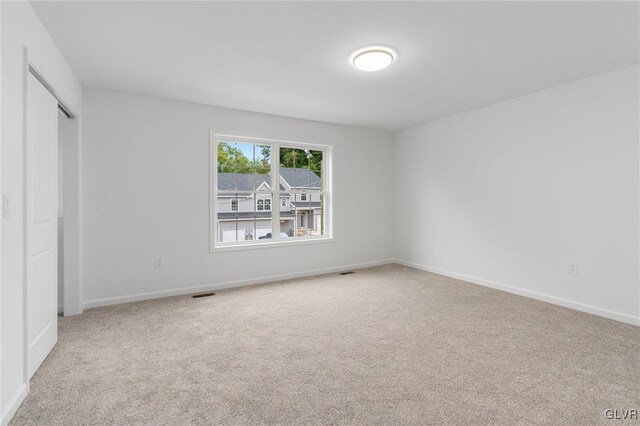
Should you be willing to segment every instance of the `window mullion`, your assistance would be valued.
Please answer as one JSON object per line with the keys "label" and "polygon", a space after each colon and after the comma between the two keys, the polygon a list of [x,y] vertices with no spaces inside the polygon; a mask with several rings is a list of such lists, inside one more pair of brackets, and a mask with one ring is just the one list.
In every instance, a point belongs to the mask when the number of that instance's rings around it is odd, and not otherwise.
{"label": "window mullion", "polygon": [[280,181],[279,144],[274,144],[272,147],[271,176],[272,174],[272,214],[272,238],[277,242],[280,238]]}

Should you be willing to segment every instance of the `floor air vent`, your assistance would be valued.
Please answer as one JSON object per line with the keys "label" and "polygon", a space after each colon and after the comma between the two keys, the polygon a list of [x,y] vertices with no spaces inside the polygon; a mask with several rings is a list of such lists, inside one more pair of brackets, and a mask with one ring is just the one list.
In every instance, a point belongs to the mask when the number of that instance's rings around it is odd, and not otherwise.
{"label": "floor air vent", "polygon": [[347,272],[341,272],[340,275],[347,275],[354,274],[354,272],[353,271],[349,271]]}
{"label": "floor air vent", "polygon": [[213,296],[217,293],[213,292],[206,292],[208,293],[203,293],[192,295],[192,298],[201,298],[206,297]]}

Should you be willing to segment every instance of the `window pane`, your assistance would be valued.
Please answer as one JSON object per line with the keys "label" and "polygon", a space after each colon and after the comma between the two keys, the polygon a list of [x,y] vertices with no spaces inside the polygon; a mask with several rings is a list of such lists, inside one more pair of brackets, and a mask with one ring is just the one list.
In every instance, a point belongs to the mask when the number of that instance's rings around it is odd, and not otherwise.
{"label": "window pane", "polygon": [[271,147],[266,145],[255,145],[255,158],[254,156],[255,164],[255,173],[258,174],[268,175],[271,171]]}
{"label": "window pane", "polygon": [[253,167],[254,173],[255,190],[260,191],[272,191],[274,190],[271,177],[271,147],[264,145],[254,145]]}
{"label": "window pane", "polygon": [[222,242],[236,242],[245,240],[248,229],[253,227],[243,221],[247,212],[253,211],[253,193],[244,193],[238,192],[234,193],[224,192],[219,192],[216,202],[217,218],[217,241]]}
{"label": "window pane", "polygon": [[244,230],[245,232],[244,237],[245,241],[257,240],[256,231],[256,220],[254,219],[247,219],[249,220],[244,220],[240,221],[244,224]]}
{"label": "window pane", "polygon": [[271,146],[259,145],[248,143],[229,141],[218,141],[217,148],[218,163],[217,167],[218,177],[218,190],[229,191],[247,191],[264,190],[268,191],[272,190],[272,186],[270,173],[271,167]]}
{"label": "window pane", "polygon": [[218,241],[226,243],[232,242],[236,242],[243,239],[241,238],[244,234],[244,229],[238,229],[238,222],[234,220],[232,221],[218,221],[218,231],[217,233]]}
{"label": "window pane", "polygon": [[289,193],[282,192],[280,195],[280,226],[281,238],[283,233],[289,238],[295,236],[295,206],[293,202],[293,195]]}
{"label": "window pane", "polygon": [[321,190],[321,180],[322,170],[323,152],[318,150],[311,150],[281,147],[280,150],[280,159],[281,175],[289,186],[294,189],[307,189],[311,188]]}
{"label": "window pane", "polygon": [[310,150],[309,153],[310,159],[309,163],[310,169],[312,173],[311,178],[311,187],[319,189],[323,189],[321,184],[321,180],[323,167],[323,152],[318,150]]}
{"label": "window pane", "polygon": [[217,200],[217,242],[237,242],[251,240],[272,238],[273,225],[272,224],[273,194],[260,192],[239,192],[235,193],[219,192]]}
{"label": "window pane", "polygon": [[[314,192],[303,194],[291,194],[290,204],[291,208],[287,217],[289,227],[286,232],[291,236],[295,238],[325,235],[325,223],[324,196],[320,193]],[[285,217],[281,211],[281,218]]]}
{"label": "window pane", "polygon": [[254,214],[255,224],[255,230],[254,239],[270,239],[273,237],[272,210],[273,198],[272,194],[268,194],[259,192],[254,193],[254,202],[255,210]]}
{"label": "window pane", "polygon": [[[326,235],[325,229],[326,229],[325,219],[326,215],[325,208],[325,199],[324,195],[318,194],[312,194],[311,209],[312,215],[309,226],[311,236],[321,236]],[[317,195],[317,199],[315,198]]]}

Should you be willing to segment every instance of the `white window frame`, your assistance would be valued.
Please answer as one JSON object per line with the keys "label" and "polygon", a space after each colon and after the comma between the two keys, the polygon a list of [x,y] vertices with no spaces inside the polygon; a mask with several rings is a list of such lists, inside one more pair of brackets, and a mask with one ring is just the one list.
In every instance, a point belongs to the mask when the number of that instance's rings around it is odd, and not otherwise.
{"label": "white window frame", "polygon": [[255,201],[257,201],[256,207],[256,211],[262,211],[260,212],[267,211],[271,211],[271,199],[269,198],[259,198]]}
{"label": "white window frame", "polygon": [[[333,234],[333,146],[329,144],[301,142],[274,139],[234,133],[216,133],[211,129],[210,136],[210,153],[210,252],[215,252],[280,247],[293,245],[316,244],[336,241]],[[275,209],[271,208],[272,218],[272,238],[268,239],[231,242],[217,242],[218,187],[217,176],[217,146],[219,142],[227,142],[230,140],[259,145],[267,145],[272,147],[271,168],[274,189],[270,192],[272,200],[279,199],[285,194],[292,196],[299,194],[319,193],[323,197],[324,207],[324,235],[320,236],[313,235],[283,239],[280,238],[280,207]],[[279,171],[279,151],[280,147],[315,150],[323,151],[323,157],[321,179],[321,191],[314,191],[289,189],[280,190]]]}
{"label": "white window frame", "polygon": [[[238,202],[238,198],[232,198],[230,201],[230,212],[238,212],[238,208],[239,204]],[[235,210],[234,207],[234,203],[235,205]]]}

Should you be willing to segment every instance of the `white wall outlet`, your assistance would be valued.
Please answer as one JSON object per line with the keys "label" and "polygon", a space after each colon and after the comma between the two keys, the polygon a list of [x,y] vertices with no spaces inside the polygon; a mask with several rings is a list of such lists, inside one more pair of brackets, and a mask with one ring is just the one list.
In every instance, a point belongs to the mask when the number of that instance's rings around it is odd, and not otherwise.
{"label": "white wall outlet", "polygon": [[578,264],[574,262],[570,262],[569,264],[568,273],[571,274],[578,274]]}
{"label": "white wall outlet", "polygon": [[9,196],[3,193],[2,198],[2,217],[6,219],[11,217],[12,210],[12,206],[11,201]]}
{"label": "white wall outlet", "polygon": [[154,260],[154,264],[155,268],[162,268],[163,266],[163,261],[162,257],[155,257]]}

